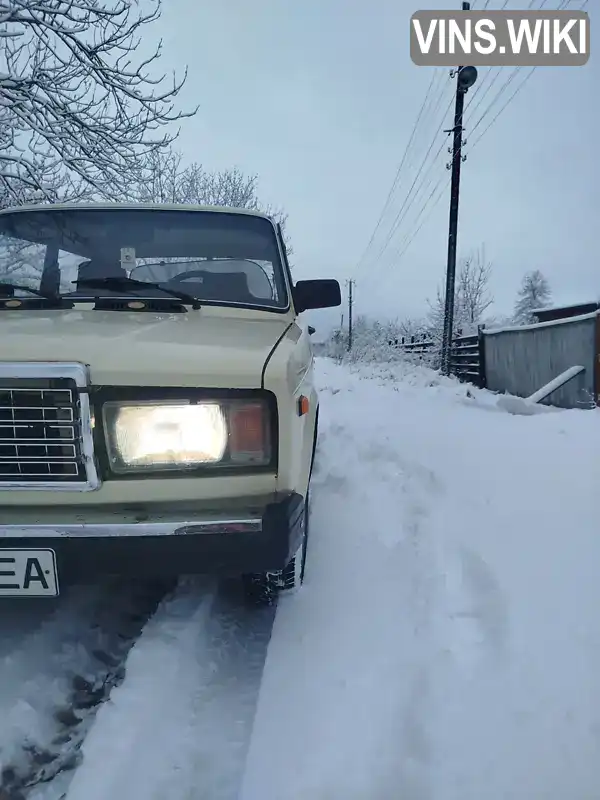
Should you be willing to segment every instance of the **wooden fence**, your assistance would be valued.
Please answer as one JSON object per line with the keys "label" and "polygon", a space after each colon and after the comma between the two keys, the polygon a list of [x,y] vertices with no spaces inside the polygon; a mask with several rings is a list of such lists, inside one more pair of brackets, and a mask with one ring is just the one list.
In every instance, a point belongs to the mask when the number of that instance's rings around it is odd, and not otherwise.
{"label": "wooden fence", "polygon": [[[455,338],[451,350],[450,372],[461,380],[469,382],[479,387],[523,397],[530,397],[572,368],[582,366],[576,378],[557,388],[541,401],[563,408],[600,408],[600,311],[588,314],[523,326],[488,330],[481,325],[477,334]],[[428,361],[435,367],[439,367],[436,343],[422,335],[390,341],[389,345],[404,352],[413,360]]]}
{"label": "wooden fence", "polygon": [[595,311],[588,314],[552,320],[525,326],[512,326],[484,331],[486,387],[492,391],[506,393],[522,397],[530,397],[562,375],[576,367],[583,367],[571,380],[556,388],[551,394],[542,401],[557,407],[586,409],[595,408],[600,404],[600,313]]}
{"label": "wooden fence", "polygon": [[[485,376],[484,351],[482,333],[455,338],[452,345],[450,363],[450,372],[460,380],[471,383],[481,388],[485,388],[486,383]],[[389,341],[390,346],[400,349],[412,358],[422,361],[432,356],[436,346],[435,342],[422,335],[417,335],[405,341],[404,337],[400,340]]]}

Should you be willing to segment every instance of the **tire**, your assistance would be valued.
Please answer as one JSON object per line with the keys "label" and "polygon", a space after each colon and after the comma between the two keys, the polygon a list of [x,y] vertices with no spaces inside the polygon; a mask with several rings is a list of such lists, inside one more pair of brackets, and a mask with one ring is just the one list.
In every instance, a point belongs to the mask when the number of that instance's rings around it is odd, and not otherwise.
{"label": "tire", "polygon": [[304,581],[309,533],[310,499],[310,490],[308,490],[305,498],[303,520],[303,532],[301,544],[296,554],[282,572],[280,582],[280,589],[283,591],[292,591],[300,588]]}
{"label": "tire", "polygon": [[303,524],[303,532],[300,546],[288,564],[281,570],[270,572],[249,574],[243,576],[243,590],[246,601],[252,605],[261,607],[274,605],[281,593],[290,593],[299,589],[303,583],[305,572],[309,527],[309,491],[304,502]]}

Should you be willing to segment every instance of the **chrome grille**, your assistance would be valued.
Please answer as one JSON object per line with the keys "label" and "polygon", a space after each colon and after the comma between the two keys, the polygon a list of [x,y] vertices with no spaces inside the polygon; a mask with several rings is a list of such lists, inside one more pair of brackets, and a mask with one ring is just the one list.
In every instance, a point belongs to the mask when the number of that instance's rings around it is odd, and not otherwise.
{"label": "chrome grille", "polygon": [[40,388],[33,386],[3,386],[0,381],[0,480],[38,481],[42,479],[60,482],[66,480],[70,481],[85,480],[85,466],[81,451],[80,410],[77,388],[71,380],[54,380],[51,387]]}
{"label": "chrome grille", "polygon": [[97,488],[99,484],[93,456],[92,424],[87,386],[87,371],[83,364],[37,364],[30,362],[23,364],[0,363],[0,488],[41,489],[66,489],[84,491]]}

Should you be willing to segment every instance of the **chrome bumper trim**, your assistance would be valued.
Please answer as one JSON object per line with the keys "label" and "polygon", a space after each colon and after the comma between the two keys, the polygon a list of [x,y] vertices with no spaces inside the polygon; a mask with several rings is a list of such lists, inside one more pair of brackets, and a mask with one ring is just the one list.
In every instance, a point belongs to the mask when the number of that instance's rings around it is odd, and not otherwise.
{"label": "chrome bumper trim", "polygon": [[216,519],[169,522],[111,523],[73,524],[73,523],[49,525],[45,524],[33,525],[11,524],[0,524],[0,539],[29,538],[53,538],[72,537],[76,538],[129,537],[146,537],[159,536],[246,533],[251,534],[260,532],[263,527],[261,518],[241,518],[239,519]]}

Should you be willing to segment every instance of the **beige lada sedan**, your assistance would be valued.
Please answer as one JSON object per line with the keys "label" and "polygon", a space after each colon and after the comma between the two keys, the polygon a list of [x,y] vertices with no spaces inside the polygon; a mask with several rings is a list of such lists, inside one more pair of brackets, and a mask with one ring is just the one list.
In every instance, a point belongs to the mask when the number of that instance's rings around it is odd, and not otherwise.
{"label": "beige lada sedan", "polygon": [[337,280],[292,281],[281,228],[266,214],[231,208],[129,204],[67,204],[22,207],[0,211],[0,597],[58,595],[62,583],[92,581],[101,576],[159,577],[202,573],[240,577],[249,599],[270,604],[282,592],[302,584],[308,533],[309,487],[317,437],[319,402],[314,382],[310,329],[298,318],[304,310],[340,305],[340,288]]}

